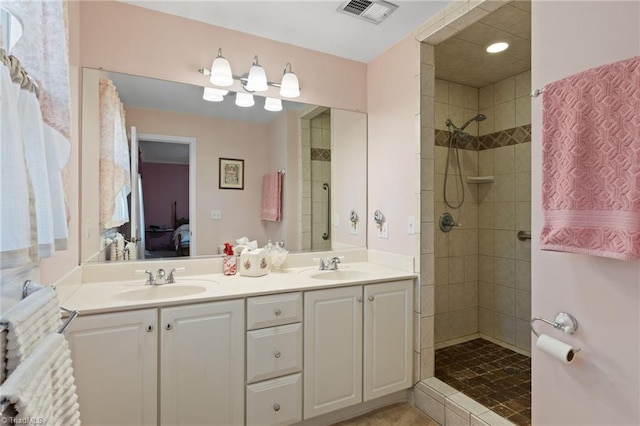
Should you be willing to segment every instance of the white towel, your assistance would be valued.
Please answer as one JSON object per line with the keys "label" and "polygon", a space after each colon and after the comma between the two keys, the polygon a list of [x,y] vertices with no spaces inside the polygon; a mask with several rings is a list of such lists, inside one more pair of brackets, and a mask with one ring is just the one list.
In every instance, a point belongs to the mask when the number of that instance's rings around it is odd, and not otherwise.
{"label": "white towel", "polygon": [[[0,192],[3,196],[3,200],[0,204],[0,253],[0,268],[5,269],[20,266],[31,261],[32,236],[31,231],[30,188],[24,153],[24,147],[20,119],[17,113],[17,95],[20,89],[18,85],[12,82],[9,69],[0,61],[0,123],[0,139],[2,143],[0,147]],[[4,50],[0,50],[0,55],[4,54]]]}
{"label": "white towel", "polygon": [[45,425],[80,425],[79,409],[74,381],[69,346],[63,335],[55,333],[46,336],[34,350],[18,367],[0,388],[0,398],[8,400],[13,406],[15,419],[43,419]]}
{"label": "white towel", "polygon": [[[2,322],[6,324],[6,330],[2,332],[2,340],[4,344],[6,361],[6,376],[10,376],[17,367],[34,349],[43,338],[52,333],[56,333],[61,326],[60,310],[56,292],[52,287],[47,287],[33,293],[6,311],[2,316]],[[2,373],[2,380],[5,376],[5,372],[3,368]]]}
{"label": "white towel", "polygon": [[18,94],[18,112],[21,118],[22,132],[24,143],[24,150],[26,163],[35,200],[35,212],[37,228],[37,240],[40,257],[50,257],[54,249],[54,233],[50,187],[43,128],[43,122],[39,102],[34,93],[22,89]]}

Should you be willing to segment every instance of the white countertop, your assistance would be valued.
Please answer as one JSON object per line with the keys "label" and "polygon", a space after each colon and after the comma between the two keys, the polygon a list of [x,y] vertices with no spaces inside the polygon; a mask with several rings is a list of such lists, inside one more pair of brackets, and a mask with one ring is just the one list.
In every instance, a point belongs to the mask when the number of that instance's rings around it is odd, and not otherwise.
{"label": "white countertop", "polygon": [[[176,283],[157,286],[145,285],[145,276],[141,276],[135,280],[123,281],[97,281],[58,287],[58,295],[62,305],[70,309],[77,310],[83,315],[147,308],[153,308],[240,298],[251,296],[286,292],[314,290],[327,288],[383,282],[415,278],[416,274],[402,270],[392,268],[369,262],[342,263],[337,271],[319,271],[317,267],[299,267],[273,271],[261,277],[227,276],[220,273],[213,273],[197,275],[185,275],[176,272]],[[198,293],[178,296],[167,296],[174,292],[178,292],[182,290],[191,291]],[[177,287],[189,287],[183,289]]]}

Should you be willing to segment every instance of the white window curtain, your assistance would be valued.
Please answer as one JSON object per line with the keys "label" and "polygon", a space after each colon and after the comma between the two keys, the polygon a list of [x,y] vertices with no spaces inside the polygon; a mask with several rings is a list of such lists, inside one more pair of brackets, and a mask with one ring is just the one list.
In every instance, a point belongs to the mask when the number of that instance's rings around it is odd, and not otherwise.
{"label": "white window curtain", "polygon": [[69,83],[66,9],[64,3],[57,1],[0,1],[0,7],[18,19],[23,30],[18,40],[2,40],[4,47],[11,46],[11,51],[0,50],[0,73],[2,88],[0,102],[2,118],[0,148],[1,171],[0,196],[0,269],[17,267],[51,255],[56,250],[66,249],[68,238],[68,214],[64,176],[70,153]]}
{"label": "white window curtain", "polygon": [[130,160],[128,141],[126,133],[124,108],[120,100],[115,86],[110,79],[100,79],[99,86],[100,126],[100,219],[104,229],[116,228],[130,221],[127,197],[131,191]]}

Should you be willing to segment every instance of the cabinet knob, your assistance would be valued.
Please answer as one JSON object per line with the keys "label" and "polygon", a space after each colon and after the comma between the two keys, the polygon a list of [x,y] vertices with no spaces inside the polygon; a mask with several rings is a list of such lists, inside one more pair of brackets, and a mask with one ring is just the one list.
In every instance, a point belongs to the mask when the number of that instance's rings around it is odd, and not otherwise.
{"label": "cabinet knob", "polygon": [[148,332],[152,332],[153,330],[153,325],[147,325],[146,330]]}
{"label": "cabinet knob", "polygon": [[368,299],[369,301],[373,302],[374,300],[374,296],[369,296]]}
{"label": "cabinet knob", "polygon": [[282,312],[280,308],[276,308],[274,311],[274,313],[276,316],[280,316]]}
{"label": "cabinet knob", "polygon": [[173,327],[171,323],[167,323],[165,326],[166,331],[167,330],[171,330]]}
{"label": "cabinet knob", "polygon": [[280,358],[281,356],[281,352],[279,351],[275,351],[274,353],[274,357],[276,358]]}
{"label": "cabinet knob", "polygon": [[274,411],[276,411],[276,412],[280,410],[280,405],[277,403],[276,402],[273,406]]}
{"label": "cabinet knob", "polygon": [[361,297],[357,297],[357,302],[361,303],[363,302],[363,298]]}

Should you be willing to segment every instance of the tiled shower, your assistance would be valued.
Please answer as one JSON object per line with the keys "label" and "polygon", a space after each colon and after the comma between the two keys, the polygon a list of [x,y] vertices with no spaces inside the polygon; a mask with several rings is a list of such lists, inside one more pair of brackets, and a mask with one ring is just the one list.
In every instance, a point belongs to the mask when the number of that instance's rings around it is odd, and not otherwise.
{"label": "tiled shower", "polygon": [[[518,231],[530,231],[530,72],[525,72],[479,89],[437,79],[435,89],[435,190],[436,194],[435,215],[436,220],[447,210],[460,225],[447,233],[441,231],[436,223],[435,240],[435,318],[434,327],[436,348],[481,335],[526,352],[530,352],[530,240],[520,241],[516,236]],[[461,209],[451,209],[445,205],[443,191],[449,136],[445,122],[447,118],[459,125],[480,112],[488,118],[478,123],[472,123],[466,130],[469,134],[459,151],[462,174],[466,196]],[[454,205],[462,199],[456,190],[457,168],[454,155],[450,155],[447,195]],[[467,183],[467,176],[483,177],[493,176],[493,183]]]}
{"label": "tiled shower", "polygon": [[301,119],[303,189],[302,205],[303,209],[302,224],[302,250],[319,250],[332,248],[330,234],[326,240],[323,236],[327,231],[329,218],[328,213],[329,192],[330,188],[324,184],[331,184],[331,112],[327,109],[319,114],[312,113],[313,117]]}

